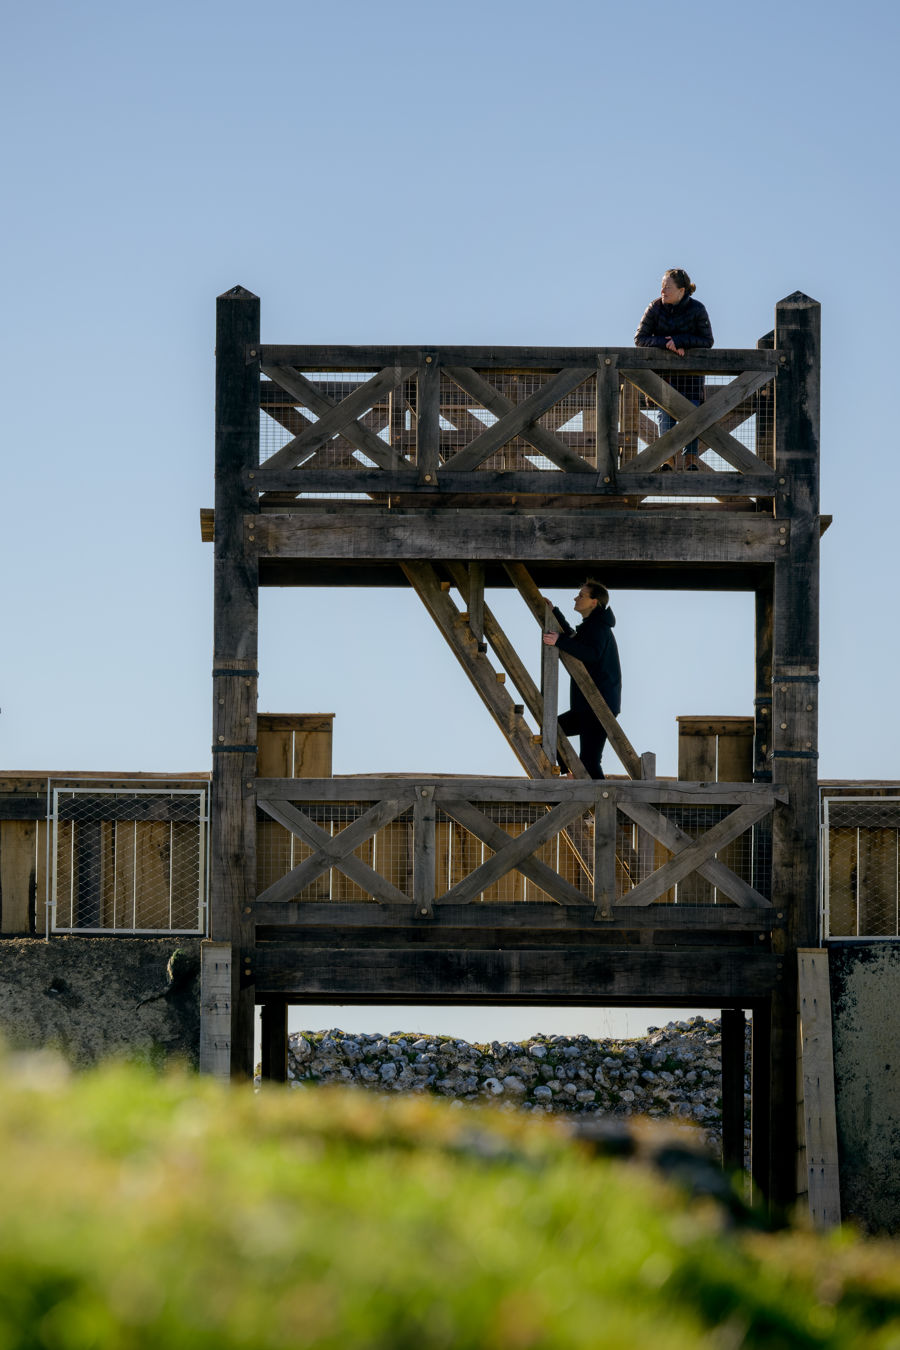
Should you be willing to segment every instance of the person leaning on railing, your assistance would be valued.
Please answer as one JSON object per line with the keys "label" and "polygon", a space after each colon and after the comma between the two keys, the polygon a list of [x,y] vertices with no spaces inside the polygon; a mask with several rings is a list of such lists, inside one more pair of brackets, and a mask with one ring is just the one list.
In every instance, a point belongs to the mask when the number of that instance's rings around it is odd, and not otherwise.
{"label": "person leaning on railing", "polygon": [[[637,347],[658,347],[674,352],[681,358],[691,349],[711,348],[715,343],[706,307],[692,297],[696,287],[684,269],[667,269],[662,278],[660,297],[649,304],[643,315],[634,338]],[[702,376],[676,374],[667,377],[667,383],[698,407],[704,397],[704,380]],[[699,442],[695,439],[681,451],[681,468],[699,471]],[[659,420],[660,435],[671,429],[676,421],[666,410],[661,410]],[[677,466],[674,456],[660,467],[671,470]]]}

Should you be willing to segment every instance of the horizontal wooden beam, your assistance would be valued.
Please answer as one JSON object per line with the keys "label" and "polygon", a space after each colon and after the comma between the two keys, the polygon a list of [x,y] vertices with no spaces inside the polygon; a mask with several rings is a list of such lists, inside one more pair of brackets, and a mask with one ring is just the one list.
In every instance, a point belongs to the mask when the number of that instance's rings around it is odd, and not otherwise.
{"label": "horizontal wooden beam", "polygon": [[627,511],[612,513],[590,509],[580,511],[575,529],[570,511],[550,514],[520,508],[513,512],[474,509],[409,511],[373,504],[356,513],[348,513],[344,502],[331,507],[293,510],[289,516],[257,515],[246,517],[247,537],[259,558],[340,559],[363,561],[473,560],[584,562],[601,566],[606,562],[725,564],[772,564],[790,544],[790,526],[765,515],[703,514],[701,527],[694,526],[688,513],[673,515]]}
{"label": "horizontal wooden beam", "polygon": [[700,949],[688,950],[599,947],[589,951],[582,947],[507,950],[410,948],[341,949],[304,947],[297,950],[266,946],[245,950],[250,979],[255,983],[256,998],[276,994],[311,1000],[323,997],[365,997],[376,1003],[387,997],[423,998],[451,1002],[464,995],[466,1002],[577,1002],[595,1005],[640,1004],[663,1007],[671,1000],[692,999],[742,1003],[771,995],[783,978],[782,962],[773,954],[737,949]]}
{"label": "horizontal wooden beam", "polygon": [[[508,930],[512,941],[516,932],[548,933],[559,932],[593,933],[598,926],[591,906],[575,901],[566,905],[550,901],[448,905],[437,907],[425,927],[449,931]],[[352,938],[355,929],[405,930],[416,945],[422,942],[422,925],[418,920],[411,926],[409,905],[315,901],[265,902],[251,901],[252,921],[258,928],[295,928],[299,931],[319,929],[338,930]],[[783,922],[783,911],[742,909],[728,904],[702,905],[657,904],[644,907],[617,906],[603,929],[653,929],[680,932],[769,932]]]}
{"label": "horizontal wooden beam", "polygon": [[[254,785],[259,800],[311,801],[363,801],[394,797],[400,792],[418,786],[434,786],[437,804],[444,797],[454,800],[545,803],[570,800],[581,802],[589,809],[597,796],[598,784],[592,780],[509,778],[474,778],[450,775],[397,775],[387,776],[352,776],[332,778],[256,778]],[[691,783],[661,780],[643,781],[610,778],[603,781],[602,790],[611,800],[680,805],[734,805],[746,803],[772,804],[788,800],[786,789],[776,784],[698,782]]]}
{"label": "horizontal wooden beam", "polygon": [[692,497],[767,497],[776,494],[777,480],[774,472],[753,474],[733,472],[677,473],[665,475],[623,471],[607,479],[596,472],[570,472],[558,470],[475,470],[464,472],[442,467],[436,484],[422,484],[417,469],[308,469],[302,466],[298,469],[265,471],[265,483],[258,482],[259,491],[379,494],[409,494],[421,499],[423,505],[431,505],[456,494],[535,496],[571,495],[596,497],[600,500],[629,495],[652,495],[685,498],[688,506]]}
{"label": "horizontal wooden beam", "polygon": [[[614,347],[600,348],[496,346],[492,347],[435,345],[442,364],[485,369],[531,370],[547,368],[555,370],[603,363],[608,358],[617,365],[689,374],[738,373],[751,370],[776,370],[779,365],[779,354],[772,350],[724,348],[692,351],[689,357],[681,358],[657,348]],[[295,366],[307,373],[334,369],[375,372],[389,366],[417,365],[421,351],[431,349],[427,346],[265,345],[255,349],[262,366]]]}

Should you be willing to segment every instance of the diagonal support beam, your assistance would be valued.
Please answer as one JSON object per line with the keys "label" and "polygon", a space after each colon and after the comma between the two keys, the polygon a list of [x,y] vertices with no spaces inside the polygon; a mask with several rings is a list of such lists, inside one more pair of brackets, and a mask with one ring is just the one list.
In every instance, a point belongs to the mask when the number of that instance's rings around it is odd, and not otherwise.
{"label": "diagonal support beam", "polygon": [[[506,671],[538,726],[543,726],[544,711],[542,695],[508,637],[493,612],[482,600],[481,615],[484,637],[496,654],[502,668]],[[556,745],[558,757],[575,778],[588,780],[588,774],[568,737],[557,727]],[[446,565],[458,589],[463,595],[467,576],[465,565],[451,562]],[[471,603],[470,599],[470,623],[471,627]]]}
{"label": "diagonal support beam", "polygon": [[381,371],[346,398],[336,402],[320,391],[295,368],[282,366],[266,366],[262,371],[282,389],[317,414],[318,420],[264,462],[257,473],[258,484],[264,488],[267,473],[295,468],[300,461],[307,458],[336,435],[341,435],[380,467],[386,469],[409,467],[408,462],[370,429],[360,424],[357,419],[369,411],[374,404],[391,392],[414,372],[415,367],[389,367]]}
{"label": "diagonal support beam", "polygon": [[[475,897],[509,871],[517,868],[537,850],[581,816],[584,808],[582,803],[569,801],[558,804],[547,815],[516,837],[512,837],[501,831],[506,840],[491,857],[450,890],[437,904],[463,904],[471,902]],[[453,814],[454,801],[446,804],[447,813]]]}
{"label": "diagonal support beam", "polygon": [[[583,662],[561,652],[561,660],[566,670],[575,681],[606,732],[609,742],[631,778],[640,779],[642,775],[641,759],[589,675]],[[552,631],[561,631],[553,615],[546,619],[546,607],[542,596],[524,564],[518,563],[504,563],[505,570],[522,596],[538,623],[543,627],[545,621],[551,622]]]}
{"label": "diagonal support beam", "polygon": [[527,774],[533,778],[548,778],[553,776],[553,767],[541,748],[533,744],[526,722],[516,713],[513,700],[485,655],[478,650],[478,644],[467,623],[447,593],[443,591],[434,568],[428,562],[401,562],[405,575],[431,615]]}
{"label": "diagonal support beam", "polygon": [[690,872],[696,871],[741,908],[772,908],[771,902],[711,855],[756,823],[772,809],[773,802],[767,797],[763,802],[741,806],[695,841],[654,807],[619,799],[619,809],[654,837],[676,856],[622,898],[628,906],[649,904]]}
{"label": "diagonal support beam", "polygon": [[316,851],[257,897],[258,901],[287,901],[330,868],[336,867],[379,902],[387,904],[412,903],[411,898],[394,886],[368,865],[353,856],[353,850],[398,816],[410,803],[412,797],[408,794],[381,801],[335,836],[330,835],[289,802],[258,798],[258,805],[276,821]]}
{"label": "diagonal support beam", "polygon": [[532,395],[516,405],[476,372],[466,367],[449,367],[445,372],[467,393],[500,419],[446,462],[444,468],[456,470],[472,470],[516,436],[521,436],[562,469],[596,474],[596,467],[570,449],[558,436],[537,425],[538,418],[585,380],[596,373],[596,368],[572,368],[561,371]]}
{"label": "diagonal support beam", "polygon": [[679,421],[677,425],[659,437],[653,444],[628,462],[629,472],[651,471],[690,441],[698,437],[735,468],[744,472],[770,472],[769,466],[729,433],[716,425],[718,421],[736,408],[741,402],[771,379],[771,372],[749,371],[740,375],[730,383],[717,389],[698,407],[652,370],[622,370],[621,375]]}
{"label": "diagonal support beam", "polygon": [[[455,820],[465,829],[488,845],[497,854],[509,845],[510,837],[504,830],[471,803],[462,799],[441,797],[441,809]],[[530,855],[521,859],[516,866],[518,871],[558,903],[564,905],[584,905],[590,903],[589,899],[544,862]],[[449,897],[445,897],[437,903],[449,903]]]}

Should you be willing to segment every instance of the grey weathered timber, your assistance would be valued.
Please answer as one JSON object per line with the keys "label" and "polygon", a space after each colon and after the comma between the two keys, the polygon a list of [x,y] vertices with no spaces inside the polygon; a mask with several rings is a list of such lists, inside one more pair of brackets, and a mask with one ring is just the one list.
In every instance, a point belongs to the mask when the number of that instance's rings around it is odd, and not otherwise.
{"label": "grey weathered timber", "polygon": [[[816,945],[818,825],[817,756],[818,657],[819,451],[820,306],[808,297],[797,292],[776,306],[776,473],[786,484],[775,500],[776,520],[787,540],[774,564],[772,727],[770,756],[773,773],[789,790],[790,802],[775,811],[773,826],[773,895],[787,903],[787,952]],[[772,1004],[772,1138],[788,1137],[796,1141],[798,987],[796,961],[785,961],[784,989]],[[769,1195],[785,1203],[797,1193],[797,1162],[790,1150],[772,1149]]]}
{"label": "grey weathered timber", "polygon": [[266,497],[273,491],[342,494],[350,491],[368,494],[389,493],[405,499],[413,496],[421,507],[443,506],[460,495],[496,496],[501,507],[508,509],[510,496],[538,498],[538,504],[552,507],[567,497],[594,498],[613,508],[623,496],[660,494],[664,489],[666,497],[734,498],[739,504],[755,511],[748,499],[773,496],[777,486],[773,470],[757,473],[704,470],[702,474],[674,474],[663,483],[655,472],[631,472],[632,461],[614,477],[595,471],[583,472],[554,469],[507,470],[476,469],[465,472],[442,466],[435,481],[423,484],[417,468],[367,468],[347,454],[344,467],[318,466],[315,455],[294,470],[270,469],[268,459],[253,478]]}
{"label": "grey weathered timber", "polygon": [[420,355],[418,366],[416,428],[416,460],[419,484],[429,484],[436,481],[440,460],[440,404],[441,372],[436,353],[423,351]]}
{"label": "grey weathered timber", "polygon": [[[639,369],[643,368],[681,374],[738,373],[747,370],[773,371],[777,366],[777,352],[764,349],[715,349],[692,351],[689,357],[681,358],[659,348],[611,347],[598,348],[440,345],[443,365],[473,368],[477,370],[523,370],[549,369],[557,371],[573,367],[596,368],[607,356],[618,366]],[[336,369],[377,372],[389,366],[415,366],[422,347],[395,345],[373,346],[265,344],[257,348],[262,366],[289,366],[308,371]]]}
{"label": "grey weathered timber", "polygon": [[612,356],[598,356],[596,423],[596,440],[597,474],[599,481],[611,488],[614,484],[618,455],[618,429],[619,375],[616,361]]}
{"label": "grey weathered timber", "polygon": [[479,561],[474,559],[468,565],[466,572],[466,605],[469,616],[469,626],[476,641],[480,642],[484,639],[485,587],[484,565]]}
{"label": "grey weathered timber", "polygon": [[[628,894],[629,904],[633,904],[635,892],[641,890],[640,903],[647,903],[662,893],[654,889],[658,878],[663,876],[671,878],[665,886],[673,884],[688,872],[695,870],[741,907],[770,908],[771,902],[741,879],[722,862],[701,855],[705,835],[695,842],[674,823],[649,806],[635,800],[621,799],[617,802],[621,810],[674,854],[675,858],[652,875],[643,891],[644,882]],[[753,824],[772,807],[757,797],[757,804],[740,806],[741,820]],[[733,818],[720,823],[723,827]],[[741,824],[742,831],[748,824]]]}
{"label": "grey weathered timber", "polygon": [[434,788],[429,787],[416,788],[414,808],[413,898],[417,914],[422,917],[429,917],[433,912],[435,893],[435,871],[436,853]]}
{"label": "grey weathered timber", "polygon": [[[584,898],[554,873],[560,895],[568,895],[568,902],[536,901],[494,902],[488,905],[440,905],[429,918],[429,927],[448,931],[454,939],[462,933],[484,931],[506,933],[511,943],[523,932],[589,934],[597,929],[594,908],[584,904]],[[289,901],[277,902],[254,901],[251,908],[256,929],[288,927],[298,941],[302,932],[325,930],[333,934],[350,935],[356,930],[410,930],[412,923],[409,904],[390,905],[373,902]],[[781,923],[774,910],[749,910],[720,905],[694,906],[655,905],[636,909],[621,904],[609,914],[609,930],[655,930],[678,933],[707,932],[715,936],[734,932],[768,934]],[[543,890],[537,859],[525,859],[518,869]]]}
{"label": "grey weathered timber", "polygon": [[621,370],[621,374],[678,420],[677,425],[657,439],[655,443],[632,460],[631,465],[646,470],[657,468],[671,455],[697,436],[737,469],[765,473],[767,468],[764,462],[728,433],[717,427],[716,422],[730,412],[749,394],[769,381],[771,373],[746,371],[728,385],[717,388],[698,408],[652,371]]}
{"label": "grey weathered timber", "polygon": [[[541,652],[541,693],[543,704],[543,715],[541,721],[541,733],[544,750],[551,762],[556,752],[558,729],[559,654],[556,647],[542,643]],[[547,614],[545,622],[549,623],[553,618],[551,605],[546,603]]]}
{"label": "grey weathered timber", "polygon": [[[544,718],[543,696],[535,684],[521,659],[493,613],[483,601],[483,588],[480,612],[481,628],[484,636],[494,651],[502,668],[506,671],[538,726],[543,726]],[[588,779],[588,774],[570,741],[557,725],[556,736],[556,754],[569,772],[573,773],[577,778]],[[451,562],[447,567],[460,591],[468,581],[468,570]],[[552,764],[552,757],[548,749],[546,740],[542,738],[545,751]],[[472,615],[470,610],[469,625],[472,629]]]}
{"label": "grey weathered timber", "polygon": [[297,951],[263,945],[256,950],[255,969],[259,995],[284,994],[303,1000],[330,998],[372,1001],[373,997],[443,1003],[504,1001],[526,1005],[552,1002],[607,1006],[655,1006],[682,1002],[696,1007],[700,991],[714,990],[722,1001],[750,1003],[769,995],[778,978],[777,959],[770,954],[744,950],[666,950],[641,947],[589,949],[578,947],[509,950],[435,949],[420,945],[375,949],[304,948]]}
{"label": "grey weathered timber", "polygon": [[[255,891],[255,807],[252,784],[256,769],[256,675],[258,640],[258,580],[256,558],[247,541],[258,517],[258,502],[246,475],[259,458],[258,361],[247,355],[259,342],[259,300],[237,286],[217,299],[216,366],[216,478],[214,579],[214,639],[213,676],[213,767],[211,793],[210,936],[217,941],[244,945],[250,933],[244,923],[246,903]],[[231,962],[231,1066],[234,1076],[253,1077],[253,1000],[237,961]]]}
{"label": "grey weathered timber", "polygon": [[596,918],[606,920],[611,919],[616,896],[616,807],[607,790],[599,792],[594,813],[594,901]]}
{"label": "grey weathered timber", "polygon": [[[581,806],[577,803],[560,803],[534,824],[529,826],[518,836],[507,836],[502,846],[498,839],[496,849],[491,857],[475,869],[442,897],[439,903],[466,904],[519,864],[581,816]],[[454,805],[459,803],[447,802],[446,807],[448,814],[454,815]]]}
{"label": "grey weathered timber", "polygon": [[460,472],[473,469],[502,446],[517,436],[522,436],[561,468],[584,472],[593,471],[593,465],[574,452],[559,438],[537,424],[537,419],[561,399],[594,373],[592,367],[561,371],[540,389],[519,404],[515,404],[475,371],[460,367],[447,367],[447,373],[468,394],[482,404],[498,418],[497,422],[483,432],[448,461],[449,468]]}
{"label": "grey weathered timber", "polygon": [[357,419],[414,372],[414,367],[390,367],[380,372],[337,403],[317,391],[298,370],[264,366],[262,371],[274,382],[291,394],[303,398],[314,411],[320,414],[317,421],[267,460],[272,469],[292,467],[339,433],[354,442],[361,437],[363,450],[379,464],[401,465],[400,457],[369,429],[361,427]]}
{"label": "grey weathered timber", "polygon": [[[561,658],[563,665],[577,685],[606,732],[611,746],[632,778],[639,778],[641,774],[640,758],[581,661],[563,652]],[[552,608],[546,604],[524,564],[509,563],[505,568],[537,621],[550,632],[561,632],[560,627],[552,612]]]}
{"label": "grey weathered timber", "polygon": [[721,1014],[722,1131],[722,1166],[729,1171],[741,1170],[744,1165],[744,1092],[745,1070],[745,1017],[743,1009],[723,1008]]}
{"label": "grey weathered timber", "polygon": [[828,949],[823,947],[798,950],[799,998],[802,1049],[803,1107],[810,1219],[816,1228],[825,1229],[838,1225],[841,1220],[838,1143],[836,1117],[831,998]]}
{"label": "grey weathered timber", "polygon": [[[581,802],[587,810],[592,808],[599,786],[592,780],[569,780],[551,777],[537,779],[416,774],[376,776],[365,775],[336,778],[257,778],[255,788],[260,805],[268,801],[371,801],[412,791],[416,786],[429,785],[435,787],[435,800],[463,797],[473,800],[501,802],[545,803],[570,800]],[[677,783],[673,780],[642,781],[610,778],[603,781],[603,791],[618,804],[635,803],[707,806],[766,803],[769,810],[775,802],[786,803],[790,798],[782,785],[715,782],[705,783]]]}
{"label": "grey weathered timber", "polygon": [[201,945],[201,1021],[199,1063],[200,1072],[224,1080],[230,1077],[232,1070],[232,970],[234,963],[231,943],[204,941]]}
{"label": "grey weathered timber", "polygon": [[525,724],[515,713],[513,700],[486,658],[478,649],[478,644],[450,598],[441,588],[433,568],[426,563],[402,563],[407,578],[426,607],[525,770],[533,777],[549,777],[551,769],[550,762],[540,748],[533,745]]}
{"label": "grey weathered timber", "polygon": [[409,803],[409,797],[396,797],[379,802],[333,838],[287,801],[261,800],[260,806],[281,825],[295,834],[316,852],[262,892],[258,899],[271,902],[291,898],[331,867],[336,867],[377,900],[394,903],[412,900],[373,869],[353,855],[353,850],[401,813]]}
{"label": "grey weathered timber", "polygon": [[531,563],[542,558],[601,566],[607,561],[671,564],[725,564],[739,562],[741,567],[771,565],[784,538],[772,517],[742,513],[699,515],[703,528],[694,528],[691,516],[630,510],[612,513],[594,509],[580,511],[577,531],[568,513],[549,514],[520,509],[507,511],[477,509],[405,510],[370,503],[351,516],[345,502],[331,507],[295,508],[286,516],[260,515],[256,524],[258,557],[360,561],[433,562],[444,559]]}
{"label": "grey weathered timber", "polygon": [[[771,1062],[772,1040],[773,996],[752,1010],[751,1055],[751,1175],[756,1192],[764,1198],[770,1195],[772,1168],[772,1089],[773,1067]],[[788,1139],[793,1142],[796,1132],[796,1117],[793,1126],[789,1128]],[[781,977],[777,984],[783,986],[783,969],[778,972]]]}
{"label": "grey weathered timber", "polygon": [[[476,837],[482,840],[497,853],[509,844],[510,835],[471,803],[460,799],[442,798],[441,805],[443,811]],[[586,903],[580,892],[545,863],[530,855],[525,855],[514,864],[515,868],[542,890],[554,901],[561,905],[581,905]],[[441,905],[442,909],[453,909],[455,904],[469,903],[458,899],[454,901],[442,896]]]}

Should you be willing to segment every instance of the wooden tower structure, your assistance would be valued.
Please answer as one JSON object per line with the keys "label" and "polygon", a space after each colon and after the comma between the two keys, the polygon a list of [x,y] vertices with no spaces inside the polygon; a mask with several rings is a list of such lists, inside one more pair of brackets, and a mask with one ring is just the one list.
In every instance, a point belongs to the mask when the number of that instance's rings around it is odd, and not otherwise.
{"label": "wooden tower structure", "polygon": [[[263,1005],[265,1073],[284,1077],[287,1007],[291,1002],[506,1003],[722,1007],[726,1154],[739,1161],[742,1149],[744,1009],[753,1013],[753,1171],[775,1201],[796,1194],[797,1090],[797,952],[817,943],[818,422],[820,305],[797,292],[776,306],[775,329],[752,349],[700,351],[681,358],[656,349],[269,346],[260,342],[259,299],[238,286],[217,299],[215,590],[211,931],[204,957],[204,1064],[239,1076],[252,1073],[254,1006]],[[257,771],[257,591],[261,585],[408,586],[415,590],[522,765],[523,777],[265,778]],[[539,626],[552,625],[540,589],[578,584],[589,573],[614,590],[639,587],[753,592],[756,604],[756,691],[745,770],[723,749],[729,728],[712,726],[681,759],[678,780],[657,778],[653,754],[638,755],[588,679],[586,684],[628,776],[592,782],[556,722],[557,653],[545,646],[540,689],[484,599],[491,587],[515,586]],[[257,831],[274,821],[292,847],[280,875],[259,883]],[[661,472],[670,456],[696,436],[704,458],[700,472]],[[665,379],[676,370],[705,377],[705,401],[695,407]],[[577,680],[587,679],[582,666],[562,658]],[[659,409],[677,420],[661,434]],[[276,428],[261,451],[260,424]]]}

